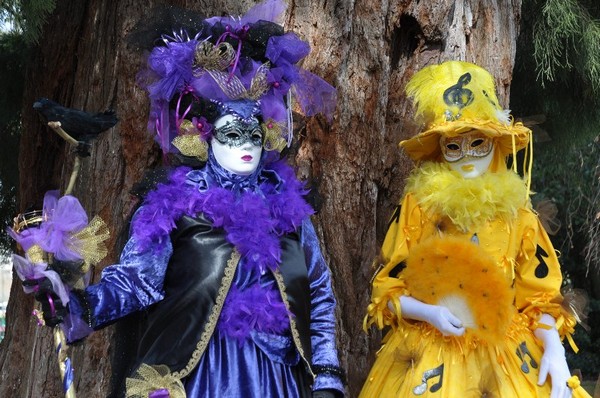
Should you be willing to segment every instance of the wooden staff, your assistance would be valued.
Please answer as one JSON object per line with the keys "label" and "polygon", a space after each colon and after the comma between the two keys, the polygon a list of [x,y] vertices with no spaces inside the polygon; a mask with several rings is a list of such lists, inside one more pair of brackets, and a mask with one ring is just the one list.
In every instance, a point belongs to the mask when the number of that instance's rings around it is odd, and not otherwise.
{"label": "wooden staff", "polygon": [[[55,132],[72,146],[77,147],[80,143],[63,130],[60,122],[54,122],[48,122],[48,126],[54,130]],[[76,156],[74,161],[73,170],[72,170],[68,185],[64,194],[69,195],[72,191],[80,169],[80,160],[79,156]]]}
{"label": "wooden staff", "polygon": [[[66,398],[75,398],[75,388],[73,384],[73,370],[71,361],[68,355],[68,346],[66,342],[66,338],[63,331],[59,325],[53,327],[54,343],[60,372],[61,376],[63,389]],[[60,122],[48,122],[48,126],[72,146],[76,146],[80,143],[62,129]],[[72,191],[80,169],[80,158],[76,155],[74,162],[73,169],[71,173],[68,185],[64,195],[69,195]]]}

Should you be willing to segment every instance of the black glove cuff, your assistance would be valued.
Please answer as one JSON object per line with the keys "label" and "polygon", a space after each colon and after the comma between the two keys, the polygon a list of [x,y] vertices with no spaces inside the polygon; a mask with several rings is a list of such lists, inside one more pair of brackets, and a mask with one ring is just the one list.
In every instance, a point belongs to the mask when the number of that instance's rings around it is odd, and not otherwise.
{"label": "black glove cuff", "polygon": [[345,371],[340,367],[332,365],[312,365],[312,369],[315,374],[329,375],[337,377],[346,385],[346,378]]}
{"label": "black glove cuff", "polygon": [[82,318],[90,328],[93,328],[91,308],[87,299],[87,296],[83,290],[78,289],[74,289],[70,292],[76,297],[82,308],[83,313],[81,315]]}

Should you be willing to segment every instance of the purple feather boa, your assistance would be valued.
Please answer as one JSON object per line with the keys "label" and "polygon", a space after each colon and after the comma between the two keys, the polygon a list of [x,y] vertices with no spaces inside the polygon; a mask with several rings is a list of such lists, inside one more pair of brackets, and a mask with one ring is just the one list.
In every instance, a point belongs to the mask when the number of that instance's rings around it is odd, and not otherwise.
{"label": "purple feather boa", "polygon": [[191,169],[186,167],[178,167],[171,175],[169,181],[148,194],[133,223],[133,235],[141,250],[147,250],[161,244],[175,227],[176,221],[185,215],[194,216],[202,213],[217,228],[224,228],[226,235],[226,239],[238,249],[249,268],[262,272],[267,268],[275,270],[280,260],[279,237],[296,230],[305,218],[314,213],[303,197],[308,192],[295,176],[293,169],[282,160],[270,164],[261,171],[263,175],[273,174],[278,177],[279,181],[272,177],[265,178],[254,191],[248,190],[240,193],[218,186],[209,186],[201,191],[187,181],[187,175]]}
{"label": "purple feather boa", "polygon": [[[167,183],[161,184],[147,196],[133,223],[133,236],[143,251],[161,245],[175,227],[177,220],[184,215],[193,216],[202,213],[217,228],[223,228],[227,241],[234,245],[242,256],[243,271],[263,273],[266,269],[275,270],[281,261],[280,237],[297,229],[305,218],[314,213],[303,197],[307,192],[302,183],[298,181],[291,167],[282,160],[270,164],[259,171],[260,175],[252,189],[237,191],[222,187],[216,182],[229,183],[211,177],[209,166],[204,169],[208,178],[197,185],[191,184],[188,177],[191,169],[182,167],[175,170]],[[280,333],[289,328],[289,313],[276,289],[253,285],[243,291],[233,287],[228,294],[219,323],[219,331],[243,343],[253,330],[269,333]]]}
{"label": "purple feather boa", "polygon": [[281,298],[280,293],[274,288],[264,288],[258,285],[253,285],[245,290],[239,290],[235,286],[231,288],[224,305],[221,313],[218,325],[219,331],[226,335],[235,339],[242,344],[249,335],[251,330],[255,330],[261,332],[275,334],[279,334],[289,328],[289,313]]}

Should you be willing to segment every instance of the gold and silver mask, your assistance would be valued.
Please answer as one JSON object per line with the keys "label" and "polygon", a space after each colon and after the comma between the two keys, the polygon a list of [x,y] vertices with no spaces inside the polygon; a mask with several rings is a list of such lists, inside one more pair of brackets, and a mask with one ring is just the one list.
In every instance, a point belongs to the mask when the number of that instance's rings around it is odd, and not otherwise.
{"label": "gold and silver mask", "polygon": [[445,160],[450,163],[456,162],[466,157],[477,158],[482,158],[487,156],[493,150],[493,141],[492,139],[477,131],[473,130],[473,131],[453,137],[442,136],[440,139],[440,147]]}

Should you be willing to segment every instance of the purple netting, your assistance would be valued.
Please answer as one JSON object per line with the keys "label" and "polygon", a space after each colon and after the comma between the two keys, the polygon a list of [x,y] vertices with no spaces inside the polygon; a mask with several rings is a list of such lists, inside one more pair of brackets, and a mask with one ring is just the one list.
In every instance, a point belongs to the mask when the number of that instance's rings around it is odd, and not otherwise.
{"label": "purple netting", "polygon": [[268,121],[270,119],[275,120],[277,123],[286,124],[287,116],[287,110],[285,105],[280,96],[266,95],[261,99],[261,112],[264,121]]}
{"label": "purple netting", "polygon": [[162,100],[153,100],[151,103],[150,114],[148,124],[148,131],[155,134],[155,139],[162,149],[163,153],[169,152],[171,148],[171,140],[176,136],[175,127],[171,128],[169,113],[169,105],[168,101]]}
{"label": "purple netting", "polygon": [[310,53],[310,45],[306,42],[302,40],[293,32],[289,32],[281,36],[275,36],[270,38],[268,42],[265,54],[268,59],[276,65],[285,64],[294,64],[298,62]]}
{"label": "purple netting", "polygon": [[300,68],[300,81],[294,84],[295,97],[305,115],[312,116],[318,113],[323,113],[331,123],[335,109],[336,101],[336,89],[320,77]]}
{"label": "purple netting", "polygon": [[222,102],[227,101],[231,99],[225,94],[217,83],[212,77],[209,73],[205,73],[200,77],[195,79],[191,82],[191,86],[195,92],[203,97],[208,98]]}
{"label": "purple netting", "polygon": [[57,199],[58,195],[58,191],[48,191],[44,198],[44,216],[46,220],[41,224],[41,229],[46,231],[45,239],[39,243],[43,250],[54,254],[55,258],[62,261],[74,261],[82,258],[78,251],[78,242],[71,236],[86,227],[88,223],[88,218],[85,211],[77,199],[73,196],[67,195]]}
{"label": "purple netting", "polygon": [[262,20],[280,23],[283,15],[287,7],[287,4],[281,0],[268,0],[254,6],[244,15],[240,19],[235,19],[230,16],[220,17],[213,17],[206,20],[211,26],[218,22],[238,27],[257,22]]}
{"label": "purple netting", "polygon": [[34,245],[39,244],[39,242],[45,239],[46,231],[41,229],[40,227],[31,227],[17,233],[11,228],[7,229],[8,234],[19,244],[24,251],[28,250]]}
{"label": "purple netting", "polygon": [[[285,97],[285,96],[290,88],[290,81],[287,73],[288,71],[286,68],[276,67],[270,69],[267,75],[267,81],[271,87],[269,92],[281,98]],[[295,70],[293,74],[297,74]]]}
{"label": "purple netting", "polygon": [[155,72],[160,80],[153,83],[149,84],[147,88],[151,99],[155,99],[170,100],[176,92],[184,89],[186,82],[190,81],[193,75],[193,65],[195,48],[198,43],[195,39],[184,42],[170,42],[167,47],[157,47],[153,50],[148,59],[148,67]]}

